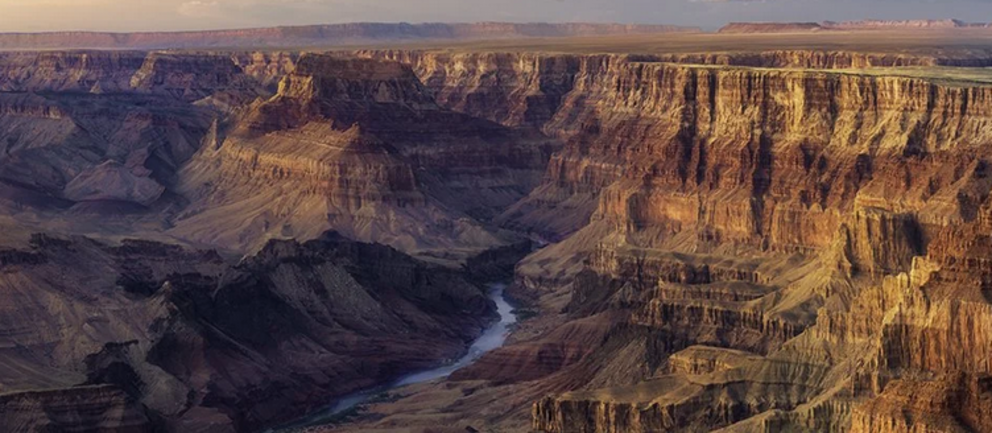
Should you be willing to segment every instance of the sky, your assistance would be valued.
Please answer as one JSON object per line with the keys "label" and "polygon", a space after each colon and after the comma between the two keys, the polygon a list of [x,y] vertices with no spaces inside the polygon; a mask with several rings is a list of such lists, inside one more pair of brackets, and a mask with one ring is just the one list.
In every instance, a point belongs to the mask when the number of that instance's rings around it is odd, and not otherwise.
{"label": "sky", "polygon": [[677,24],[716,28],[730,21],[808,21],[862,19],[888,19],[957,18],[971,22],[992,22],[992,0],[0,0],[0,32],[25,32],[69,30],[130,31],[190,30],[371,21],[380,22],[468,22],[476,21],[551,22],[572,21]]}

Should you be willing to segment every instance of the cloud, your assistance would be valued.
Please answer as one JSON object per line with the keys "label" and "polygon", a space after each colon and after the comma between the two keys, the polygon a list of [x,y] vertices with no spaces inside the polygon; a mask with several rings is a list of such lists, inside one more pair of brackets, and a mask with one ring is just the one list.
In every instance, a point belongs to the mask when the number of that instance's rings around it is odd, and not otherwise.
{"label": "cloud", "polygon": [[305,20],[320,16],[326,16],[328,12],[338,9],[354,9],[363,3],[350,0],[187,0],[178,5],[177,10],[179,15],[192,18],[215,18],[231,22],[243,21],[274,20],[280,21],[291,20]]}
{"label": "cloud", "polygon": [[188,1],[179,5],[178,10],[179,14],[184,16],[200,18],[216,16],[222,11],[222,5],[216,1]]}

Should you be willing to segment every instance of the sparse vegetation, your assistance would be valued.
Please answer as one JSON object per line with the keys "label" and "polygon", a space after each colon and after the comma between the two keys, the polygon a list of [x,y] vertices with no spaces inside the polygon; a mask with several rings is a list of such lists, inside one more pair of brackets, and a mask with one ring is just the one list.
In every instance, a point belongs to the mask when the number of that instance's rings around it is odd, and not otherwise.
{"label": "sparse vegetation", "polygon": [[521,322],[529,320],[539,315],[539,312],[536,310],[528,308],[519,308],[512,311],[512,312],[517,318]]}

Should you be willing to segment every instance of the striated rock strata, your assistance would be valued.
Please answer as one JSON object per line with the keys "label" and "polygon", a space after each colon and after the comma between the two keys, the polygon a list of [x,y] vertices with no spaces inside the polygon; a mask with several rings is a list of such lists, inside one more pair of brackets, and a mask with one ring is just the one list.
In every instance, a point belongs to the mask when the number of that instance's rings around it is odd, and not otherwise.
{"label": "striated rock strata", "polygon": [[[528,246],[521,233],[550,244],[519,262],[511,294],[526,319],[504,346],[440,383],[404,390],[346,429],[370,431],[469,422],[469,427],[542,432],[769,431],[989,431],[992,213],[989,154],[992,91],[982,70],[933,67],[988,59],[894,53],[785,50],[756,53],[596,55],[371,50],[327,55],[280,53],[21,53],[4,55],[0,114],[3,227],[44,223],[69,232],[87,208],[125,202],[159,225],[153,229],[109,219],[107,226],[223,248],[225,252],[259,251],[234,267],[216,255],[141,240],[112,245],[82,238],[34,237],[22,247],[0,251],[0,407],[24,428],[83,429],[97,422],[138,429],[157,424],[178,430],[254,429],[284,420],[327,400],[458,355],[492,316],[492,305],[465,279],[501,275]],[[320,235],[328,230],[395,249]],[[396,250],[445,266],[427,265]]]}
{"label": "striated rock strata", "polygon": [[[757,56],[754,61],[785,65],[816,62],[823,70],[680,64],[664,57],[599,55],[521,55],[387,51],[357,54],[407,62],[445,106],[508,125],[535,127],[565,143],[553,156],[540,186],[495,219],[497,223],[558,241],[521,262],[512,295],[543,314],[522,330],[518,340],[454,374],[447,385],[472,394],[437,411],[461,413],[478,426],[551,432],[670,431],[982,431],[987,429],[987,320],[990,298],[984,287],[990,184],[985,159],[992,90],[979,81],[935,75],[839,71],[853,59],[806,53]],[[415,396],[382,406],[355,429],[384,428],[392,423],[424,423],[400,410],[414,406]],[[440,388],[429,388],[424,395],[439,396]]]}
{"label": "striated rock strata", "polygon": [[[483,224],[529,192],[538,182],[556,143],[533,130],[513,129],[441,108],[409,68],[398,63],[308,55],[300,59],[293,73],[284,78],[275,97],[252,106],[228,135],[216,130],[195,160],[180,173],[180,193],[195,199],[193,205],[179,218],[176,232],[185,237],[217,244],[251,248],[267,237],[309,237],[331,228],[351,238],[384,243],[407,251],[447,260],[465,258],[465,252],[478,251],[513,241]],[[228,221],[224,231],[217,231],[217,221]]]}
{"label": "striated rock strata", "polygon": [[24,432],[38,429],[144,431],[154,427],[182,431],[248,431],[282,422],[321,406],[339,396],[387,381],[413,370],[428,368],[459,355],[495,315],[494,305],[479,288],[467,282],[459,272],[429,266],[385,246],[354,243],[332,233],[308,243],[275,242],[233,267],[213,252],[199,252],[146,241],[127,241],[115,247],[82,238],[65,240],[35,235],[32,249],[0,252],[0,289],[4,294],[0,340],[0,416],[6,428]]}
{"label": "striated rock strata", "polygon": [[[989,397],[980,384],[988,374],[983,331],[990,300],[974,287],[985,275],[974,255],[983,246],[989,184],[981,149],[988,145],[989,88],[971,85],[949,86],[921,79],[812,72],[681,66],[606,59],[587,64],[558,113],[545,127],[566,137],[566,148],[553,157],[546,183],[532,194],[536,203],[547,203],[543,188],[599,193],[587,225],[571,237],[583,239],[581,246],[567,240],[525,262],[527,272],[552,272],[556,263],[542,258],[582,253],[587,263],[571,282],[572,299],[566,311],[574,318],[613,315],[609,323],[647,335],[657,351],[625,368],[603,361],[626,351],[615,335],[574,364],[596,374],[589,384],[534,404],[533,429],[551,432],[752,430],[835,430],[950,431],[987,429],[982,404]],[[682,354],[670,368],[636,369],[697,344],[755,354],[725,368],[707,367],[711,355]]]}

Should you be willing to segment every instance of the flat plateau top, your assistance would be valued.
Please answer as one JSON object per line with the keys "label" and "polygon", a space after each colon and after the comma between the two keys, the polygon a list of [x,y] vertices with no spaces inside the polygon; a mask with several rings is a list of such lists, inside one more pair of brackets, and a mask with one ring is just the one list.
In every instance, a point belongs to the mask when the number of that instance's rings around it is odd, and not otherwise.
{"label": "flat plateau top", "polygon": [[[945,60],[981,60],[987,64],[992,58],[992,29],[918,30],[822,31],[817,32],[732,34],[705,33],[636,35],[530,39],[497,39],[485,41],[457,42],[447,41],[353,46],[346,49],[391,49],[459,53],[492,52],[562,54],[629,54],[652,55],[719,55],[752,54],[780,51],[797,51],[840,52],[884,56],[907,57],[923,57]],[[992,68],[977,67],[915,66],[825,69],[769,68],[681,63],[685,67],[797,70],[830,74],[843,74],[915,78],[928,80],[947,87],[977,87],[992,86]]]}
{"label": "flat plateau top", "polygon": [[926,80],[945,87],[985,87],[992,86],[992,68],[980,67],[951,67],[947,66],[903,67],[880,67],[825,69],[755,67],[718,65],[686,64],[672,64],[678,66],[691,68],[714,69],[733,69],[763,71],[792,71],[809,73],[840,74],[882,77],[897,77]]}
{"label": "flat plateau top", "polygon": [[575,53],[580,54],[603,53],[634,54],[713,53],[734,53],[785,50],[817,50],[916,55],[985,54],[992,52],[992,29],[955,29],[951,30],[877,31],[832,31],[792,33],[732,34],[704,33],[556,38],[502,39],[463,42],[433,41],[355,45],[349,48],[448,50],[458,52],[491,51]]}
{"label": "flat plateau top", "polygon": [[879,76],[917,78],[925,79],[944,86],[953,87],[981,87],[992,86],[992,68],[950,67],[902,67],[898,68],[874,68],[852,69],[837,69],[829,72]]}

